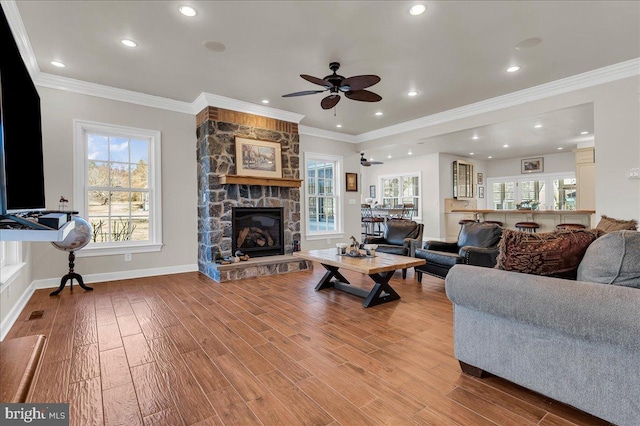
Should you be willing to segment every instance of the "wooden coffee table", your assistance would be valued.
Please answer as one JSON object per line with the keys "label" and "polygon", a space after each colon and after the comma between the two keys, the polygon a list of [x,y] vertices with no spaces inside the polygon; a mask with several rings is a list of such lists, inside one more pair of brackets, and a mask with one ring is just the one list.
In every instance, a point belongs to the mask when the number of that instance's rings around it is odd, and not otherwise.
{"label": "wooden coffee table", "polygon": [[[345,255],[338,255],[336,249],[325,249],[294,252],[292,256],[312,261],[319,262],[327,271],[315,288],[316,291],[328,288],[333,288],[353,294],[364,298],[363,307],[369,307],[400,299],[400,295],[389,285],[389,281],[396,270],[422,265],[427,262],[423,259],[377,252],[375,257],[356,258]],[[348,280],[338,271],[340,268],[369,275],[375,283],[371,291],[351,286]]]}

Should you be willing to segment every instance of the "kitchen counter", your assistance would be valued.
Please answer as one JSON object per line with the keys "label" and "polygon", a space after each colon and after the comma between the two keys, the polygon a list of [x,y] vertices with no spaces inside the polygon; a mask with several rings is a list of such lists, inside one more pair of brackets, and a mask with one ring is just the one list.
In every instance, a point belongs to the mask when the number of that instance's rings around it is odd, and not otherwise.
{"label": "kitchen counter", "polygon": [[474,219],[480,221],[490,220],[503,222],[503,228],[515,229],[515,223],[520,222],[535,222],[541,225],[537,232],[549,232],[555,230],[555,226],[561,223],[569,223],[582,224],[589,228],[593,227],[595,212],[594,210],[512,210],[468,209],[454,209],[445,214],[447,218],[447,238],[455,238],[460,228],[458,221],[462,219]]}

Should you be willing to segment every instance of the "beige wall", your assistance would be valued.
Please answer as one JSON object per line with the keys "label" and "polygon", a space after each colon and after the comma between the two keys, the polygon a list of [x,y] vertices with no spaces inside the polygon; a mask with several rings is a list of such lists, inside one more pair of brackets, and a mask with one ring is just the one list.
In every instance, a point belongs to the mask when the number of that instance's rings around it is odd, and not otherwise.
{"label": "beige wall", "polygon": [[[82,275],[108,274],[125,271],[192,266],[197,265],[197,205],[195,116],[52,89],[38,87],[41,98],[46,200],[47,208],[56,209],[61,194],[70,200],[70,206],[74,206],[73,193],[73,120],[78,119],[161,131],[163,248],[160,252],[133,254],[131,262],[125,262],[123,255],[77,257],[75,270]],[[59,251],[48,243],[31,243],[33,280],[58,279],[68,271],[66,253]]]}
{"label": "beige wall", "polygon": [[[344,214],[344,235],[338,238],[310,240],[306,237],[304,215],[306,210],[304,182],[301,193],[302,235],[301,248],[305,250],[335,247],[336,242],[347,242],[351,235],[360,238],[360,203],[362,192],[364,187],[359,160],[360,156],[354,144],[305,135],[300,135],[301,167],[301,177],[304,181],[304,153],[309,152],[343,157],[343,162],[341,174],[340,196],[343,201],[342,205]],[[359,174],[358,181],[359,192],[345,192],[344,175],[347,172]],[[349,204],[350,200],[354,204]]]}

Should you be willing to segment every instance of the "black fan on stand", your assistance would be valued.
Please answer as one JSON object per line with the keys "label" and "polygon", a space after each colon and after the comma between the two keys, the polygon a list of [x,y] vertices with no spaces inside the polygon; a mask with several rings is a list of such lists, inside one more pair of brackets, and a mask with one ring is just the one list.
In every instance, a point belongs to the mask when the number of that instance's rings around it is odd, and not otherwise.
{"label": "black fan on stand", "polygon": [[315,94],[330,91],[329,95],[322,99],[321,106],[324,109],[330,109],[337,105],[340,100],[340,93],[344,93],[347,98],[358,101],[369,102],[377,102],[382,99],[378,94],[364,89],[376,84],[381,80],[379,76],[373,75],[362,75],[346,78],[336,73],[340,66],[339,62],[332,62],[329,67],[333,72],[333,74],[326,76],[322,79],[304,74],[299,75],[304,79],[310,82],[324,87],[324,90],[310,90],[291,93],[283,95],[283,97],[294,97]]}
{"label": "black fan on stand", "polygon": [[383,162],[377,161],[370,161],[365,158],[363,152],[361,152],[361,156],[360,163],[362,166],[368,167],[372,165],[377,165],[384,164]]}

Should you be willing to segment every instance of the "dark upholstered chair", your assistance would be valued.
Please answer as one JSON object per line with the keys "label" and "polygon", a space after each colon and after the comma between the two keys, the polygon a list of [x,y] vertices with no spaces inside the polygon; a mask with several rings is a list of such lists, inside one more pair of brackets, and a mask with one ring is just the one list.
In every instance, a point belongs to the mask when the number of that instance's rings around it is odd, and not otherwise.
{"label": "dark upholstered chair", "polygon": [[436,241],[427,241],[422,249],[418,248],[415,251],[415,257],[427,260],[425,265],[414,267],[419,282],[421,282],[423,272],[441,278],[445,278],[450,268],[457,264],[467,264],[488,267],[493,267],[497,264],[498,244],[502,235],[502,229],[500,225],[480,222],[472,222],[462,225],[457,242],[452,243]]}
{"label": "dark upholstered chair", "polygon": [[[365,237],[364,244],[378,244],[376,252],[393,254],[413,257],[414,250],[422,245],[423,225],[410,220],[402,219],[391,219],[386,222],[386,226],[382,237]],[[406,267],[402,271],[402,277],[406,279]]]}

